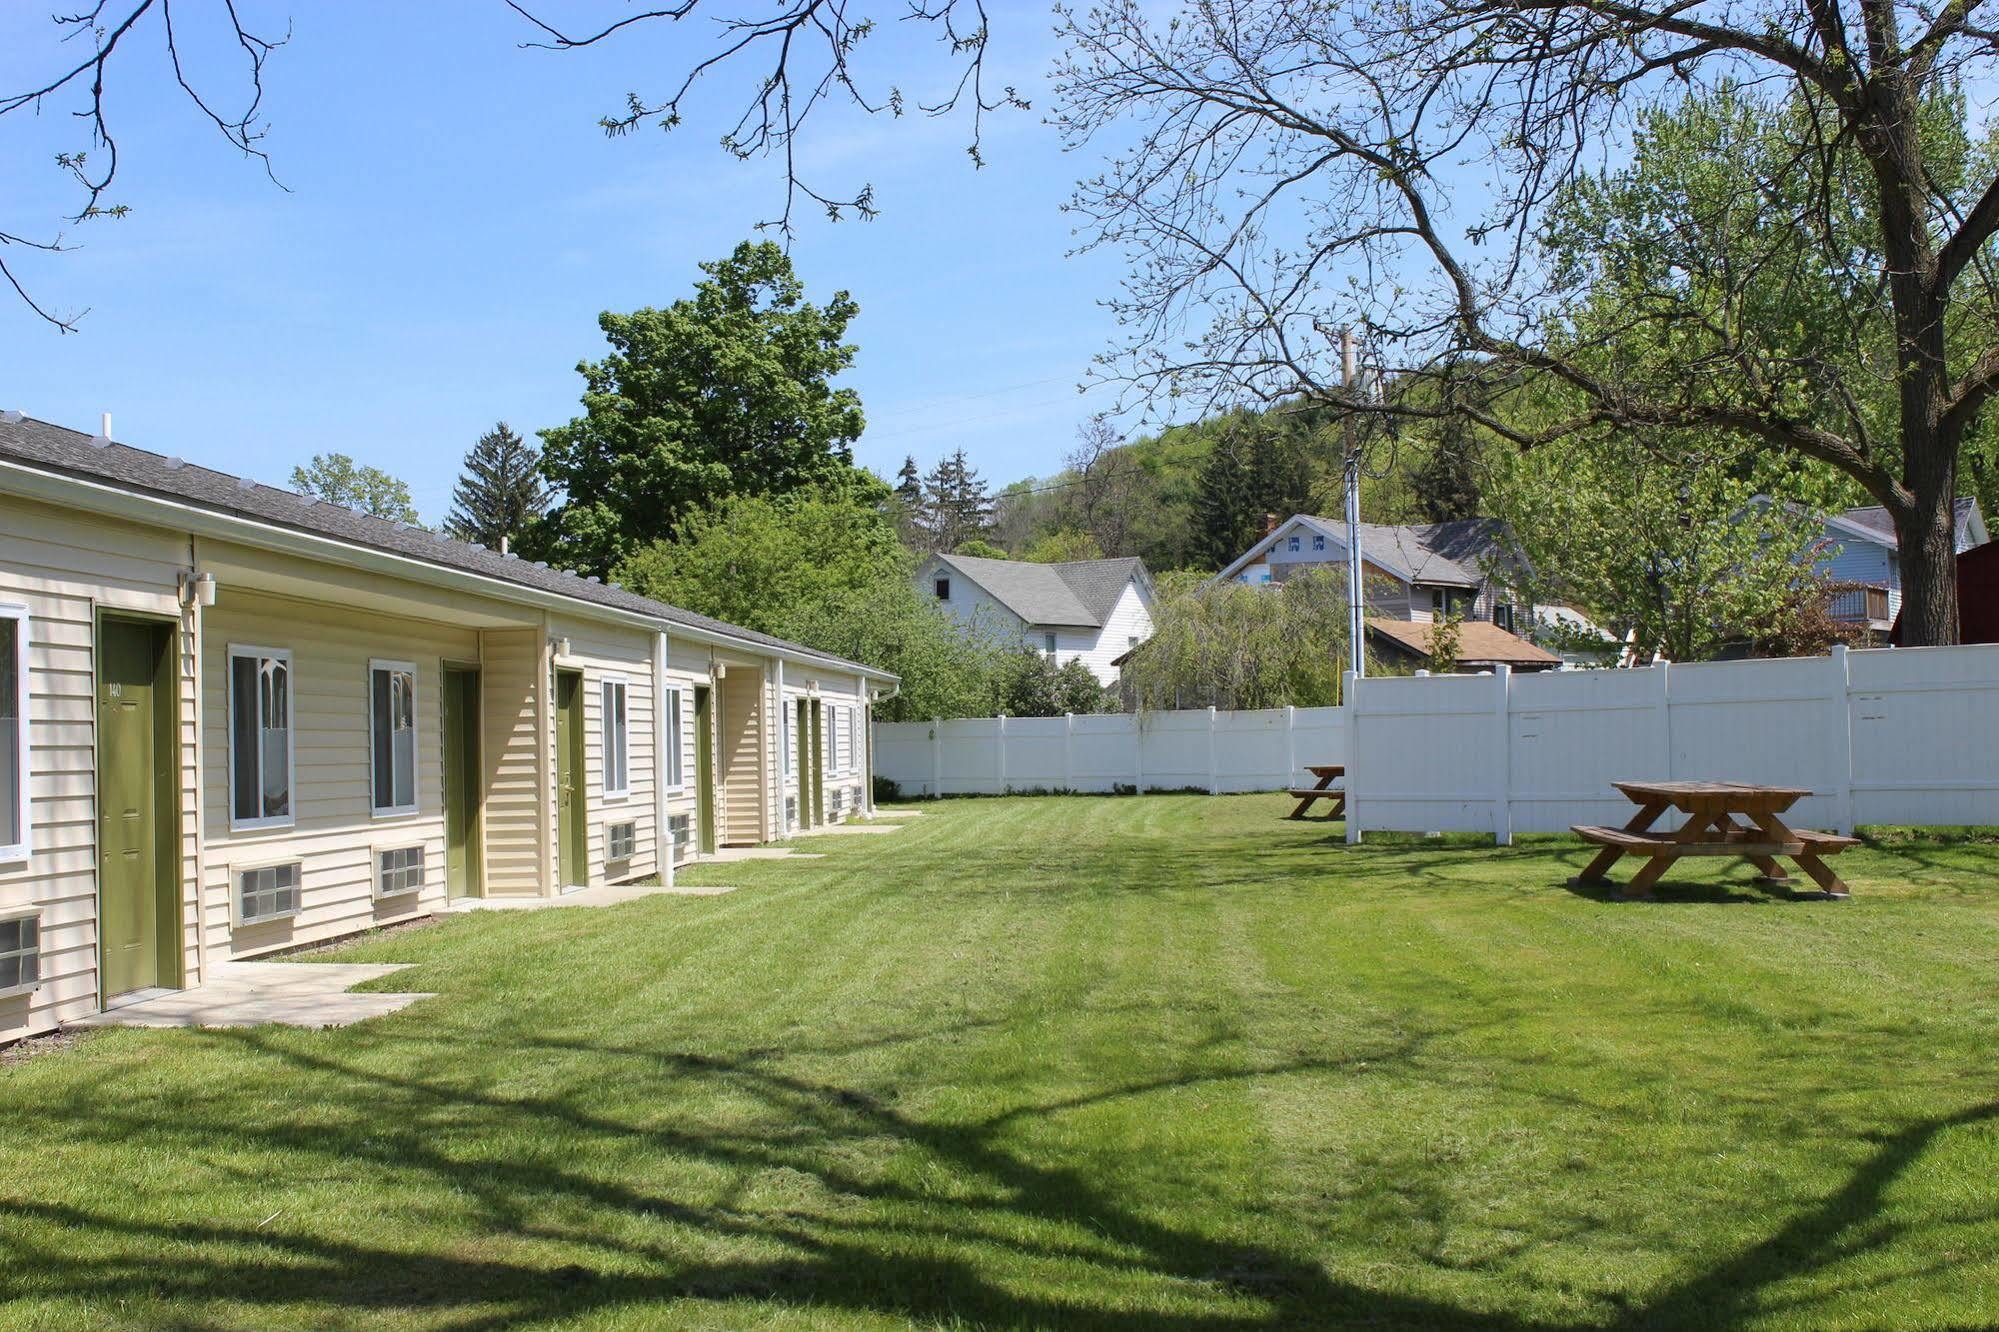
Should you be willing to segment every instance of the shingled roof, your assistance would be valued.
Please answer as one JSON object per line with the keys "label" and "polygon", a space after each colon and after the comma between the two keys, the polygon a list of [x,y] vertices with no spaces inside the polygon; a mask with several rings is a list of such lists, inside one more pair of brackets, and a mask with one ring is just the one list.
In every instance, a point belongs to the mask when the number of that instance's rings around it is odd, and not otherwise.
{"label": "shingled roof", "polygon": [[1126,586],[1135,576],[1143,582],[1148,578],[1142,560],[1132,558],[1045,563],[938,554],[937,561],[964,574],[1024,622],[1031,625],[1100,628],[1105,623]]}
{"label": "shingled roof", "polygon": [[211,512],[406,558],[443,569],[483,576],[514,585],[839,666],[887,675],[876,668],[649,599],[612,585],[447,537],[423,528],[374,517],[339,505],[11,413],[0,414],[0,459],[50,474],[104,484],[129,493],[187,504]]}

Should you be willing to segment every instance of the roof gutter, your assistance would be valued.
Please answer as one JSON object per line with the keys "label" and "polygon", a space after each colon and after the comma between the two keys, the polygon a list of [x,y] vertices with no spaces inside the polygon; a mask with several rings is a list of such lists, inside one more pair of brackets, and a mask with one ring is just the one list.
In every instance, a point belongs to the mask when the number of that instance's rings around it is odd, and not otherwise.
{"label": "roof gutter", "polygon": [[475,572],[452,569],[409,557],[238,516],[223,514],[191,503],[130,491],[102,483],[43,470],[0,458],[0,490],[30,498],[285,553],[303,553],[326,562],[475,594],[510,604],[556,610],[653,632],[660,632],[827,669],[853,672],[879,679],[898,679],[891,673],[809,652],[785,649],[659,617],[521,585]]}

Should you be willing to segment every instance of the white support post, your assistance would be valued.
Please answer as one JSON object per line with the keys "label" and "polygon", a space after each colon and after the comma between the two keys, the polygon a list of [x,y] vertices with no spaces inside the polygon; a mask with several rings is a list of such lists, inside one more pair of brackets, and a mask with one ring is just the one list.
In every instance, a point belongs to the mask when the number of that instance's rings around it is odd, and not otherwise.
{"label": "white support post", "polygon": [[1065,789],[1072,792],[1075,788],[1073,756],[1073,730],[1074,714],[1065,712],[1064,717],[1065,728],[1063,762],[1063,785]]}
{"label": "white support post", "polygon": [[1002,712],[996,717],[995,742],[998,792],[1003,795],[1007,793],[1006,732],[1007,715]]}
{"label": "white support post", "polygon": [[1512,842],[1510,787],[1510,698],[1511,666],[1505,663],[1496,663],[1492,676],[1495,692],[1494,712],[1497,732],[1497,750],[1495,764],[1496,793],[1493,813],[1496,845],[1510,846]]}
{"label": "white support post", "polygon": [[1207,753],[1208,783],[1211,796],[1220,794],[1216,745],[1217,709],[1211,705],[1207,709]]}
{"label": "white support post", "polygon": [[1288,788],[1297,783],[1299,770],[1297,761],[1295,737],[1295,725],[1296,709],[1294,705],[1286,705],[1284,709],[1286,770],[1279,788]]}
{"label": "white support post", "polygon": [[655,813],[654,839],[656,870],[662,885],[671,888],[675,881],[674,848],[670,825],[668,786],[666,775],[670,747],[680,744],[680,735],[668,733],[667,710],[665,704],[669,649],[666,633],[655,634],[653,658],[652,709],[654,720],[653,780]]}
{"label": "white support post", "polygon": [[1829,662],[1829,697],[1835,713],[1829,732],[1834,741],[1834,772],[1836,784],[1833,792],[1836,832],[1845,836],[1853,835],[1856,818],[1853,799],[1854,755],[1848,648],[1843,643],[1832,647]]}
{"label": "white support post", "polygon": [[775,684],[777,704],[777,740],[779,751],[776,807],[778,836],[781,841],[790,835],[790,821],[787,816],[784,792],[788,770],[791,766],[789,740],[792,723],[785,695],[784,663],[781,657],[775,662]]}
{"label": "white support post", "polygon": [[1352,671],[1343,672],[1341,699],[1346,711],[1346,740],[1347,760],[1343,783],[1345,790],[1345,841],[1349,844],[1358,844],[1363,840],[1356,777],[1360,764],[1359,735],[1360,703],[1357,687],[1358,676]]}
{"label": "white support post", "polygon": [[932,750],[932,770],[933,774],[932,789],[932,797],[940,797],[944,794],[943,787],[943,775],[941,745],[941,736],[942,718],[933,718],[931,728]]}

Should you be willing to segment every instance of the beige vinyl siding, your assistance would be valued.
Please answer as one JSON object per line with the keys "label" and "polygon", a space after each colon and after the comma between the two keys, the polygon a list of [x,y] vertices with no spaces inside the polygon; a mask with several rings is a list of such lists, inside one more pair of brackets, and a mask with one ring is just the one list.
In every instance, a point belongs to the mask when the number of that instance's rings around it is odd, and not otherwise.
{"label": "beige vinyl siding", "polygon": [[521,630],[488,630],[481,633],[481,786],[485,794],[485,892],[490,896],[539,896],[553,880],[548,812],[544,792],[549,791],[542,762],[542,707],[547,695],[546,636],[540,628]]}
{"label": "beige vinyl siding", "polygon": [[[41,984],[28,994],[0,1000],[0,1042],[39,1032],[95,1011],[98,1006],[94,668],[95,614],[101,608],[170,616],[178,614],[177,574],[185,562],[186,542],[163,530],[95,522],[71,512],[0,496],[0,601],[27,607],[30,855],[26,861],[0,864],[0,914],[10,915],[31,906],[40,908]],[[184,859],[193,857],[192,821],[184,829]],[[183,883],[192,882],[191,865],[183,870]],[[183,791],[183,809],[192,803],[192,794]]]}
{"label": "beige vinyl siding", "polygon": [[764,747],[765,723],[763,672],[757,667],[742,661],[732,661],[723,679],[718,682],[722,808],[720,832],[724,844],[751,844],[767,840],[765,818],[768,805]]}
{"label": "beige vinyl siding", "polygon": [[[590,885],[649,876],[657,870],[656,843],[654,692],[652,681],[653,633],[641,630],[628,630],[568,617],[554,617],[552,634],[569,642],[568,654],[555,663],[559,668],[583,671],[585,736],[584,755],[587,880]],[[627,793],[615,798],[606,793],[604,758],[603,682],[610,676],[624,679],[627,693]],[[607,827],[622,822],[634,823],[635,845],[633,858],[622,866],[606,867]]]}
{"label": "beige vinyl siding", "polygon": [[[218,604],[206,612],[202,660],[206,811],[204,936],[209,956],[244,956],[348,933],[442,909],[446,903],[440,721],[442,662],[478,660],[481,643],[473,630],[224,588]],[[291,658],[294,823],[291,827],[233,831],[230,826],[228,656],[232,644],[288,650]],[[417,812],[376,817],[371,810],[370,663],[377,658],[415,664]],[[292,862],[301,864],[299,913],[290,919],[235,926],[232,917],[235,873],[245,867]],[[375,896],[375,852],[418,844],[424,848],[424,886],[419,892],[378,901]]]}

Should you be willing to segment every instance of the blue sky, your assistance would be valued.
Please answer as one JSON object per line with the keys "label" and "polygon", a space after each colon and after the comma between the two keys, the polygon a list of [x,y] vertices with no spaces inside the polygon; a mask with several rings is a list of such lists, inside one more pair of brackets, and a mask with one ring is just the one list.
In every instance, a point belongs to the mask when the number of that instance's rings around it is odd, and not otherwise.
{"label": "blue sky", "polygon": [[[65,312],[89,308],[77,334],[61,336],[10,301],[0,301],[0,405],[89,430],[108,409],[120,440],[278,484],[314,452],[342,451],[408,479],[425,518],[441,518],[465,448],[498,418],[526,433],[567,419],[577,408],[576,360],[602,353],[597,312],[666,303],[688,292],[700,261],[724,254],[778,208],[780,178],[772,162],[735,163],[715,145],[732,98],[720,85],[685,126],[609,142],[595,124],[631,91],[658,93],[684,60],[686,33],[641,33],[608,49],[565,54],[517,49],[527,28],[497,0],[307,6],[248,4],[251,25],[293,35],[267,68],[268,147],[287,194],[225,144],[173,87],[155,32],[116,75],[110,108],[124,155],[116,197],[132,215],[75,230],[75,252],[16,264],[40,297]],[[1042,118],[1052,40],[1045,6],[1003,4],[994,9],[996,68],[1036,105],[989,122],[984,171],[967,164],[965,123],[829,117],[800,148],[825,184],[874,183],[884,215],[871,223],[803,221],[793,257],[813,293],[849,288],[863,309],[851,332],[862,353],[851,378],[871,418],[859,460],[887,474],[910,452],[923,464],[960,445],[993,481],[1054,472],[1101,393],[1081,398],[1075,389],[1114,330],[1098,301],[1114,291],[1118,270],[1106,257],[1064,258],[1074,241],[1059,208],[1084,161],[1064,154]],[[37,230],[70,200],[48,158],[76,132],[54,106],[37,122],[0,121],[9,191],[0,201],[0,230]],[[59,56],[43,5],[0,11],[0,87],[11,91]],[[915,81],[939,68],[929,46],[890,32],[873,59]],[[217,76],[223,103],[240,85]]]}

